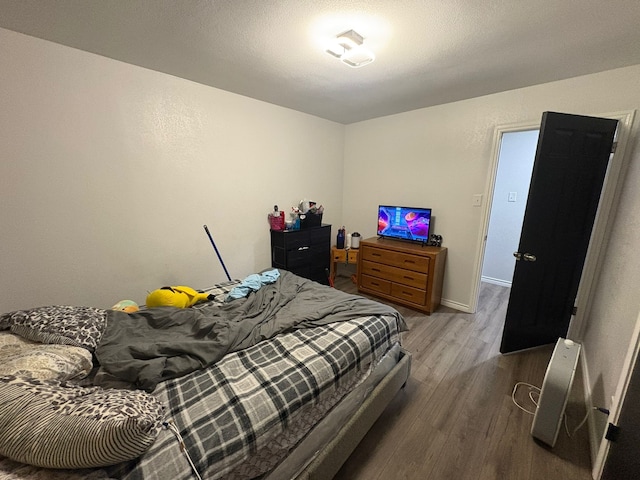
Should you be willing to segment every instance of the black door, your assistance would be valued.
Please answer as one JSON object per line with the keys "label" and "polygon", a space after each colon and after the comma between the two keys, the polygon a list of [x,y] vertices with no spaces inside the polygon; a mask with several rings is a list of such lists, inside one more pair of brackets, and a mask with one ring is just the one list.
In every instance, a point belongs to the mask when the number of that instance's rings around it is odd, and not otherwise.
{"label": "black door", "polygon": [[618,120],[597,118],[549,112],[543,115],[518,251],[514,254],[518,260],[514,273],[500,351],[505,353],[555,342],[567,333],[602,188]]}

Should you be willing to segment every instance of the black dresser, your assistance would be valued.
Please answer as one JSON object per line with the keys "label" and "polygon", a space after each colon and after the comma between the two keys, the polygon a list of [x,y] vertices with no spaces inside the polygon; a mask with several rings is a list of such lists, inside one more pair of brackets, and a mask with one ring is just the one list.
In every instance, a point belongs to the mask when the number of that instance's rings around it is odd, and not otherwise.
{"label": "black dresser", "polygon": [[324,225],[299,230],[271,231],[271,247],[272,267],[290,271],[295,274],[323,284],[328,284],[328,274],[330,262],[331,225],[323,224]]}

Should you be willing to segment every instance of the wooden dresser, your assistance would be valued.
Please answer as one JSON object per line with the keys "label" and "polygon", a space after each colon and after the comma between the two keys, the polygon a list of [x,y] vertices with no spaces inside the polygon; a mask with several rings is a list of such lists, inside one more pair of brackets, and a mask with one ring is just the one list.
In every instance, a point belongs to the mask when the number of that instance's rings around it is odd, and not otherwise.
{"label": "wooden dresser", "polygon": [[429,314],[433,312],[440,304],[447,248],[443,247],[424,246],[420,244],[384,238],[372,237],[361,242],[358,260],[358,290],[363,293],[375,295]]}

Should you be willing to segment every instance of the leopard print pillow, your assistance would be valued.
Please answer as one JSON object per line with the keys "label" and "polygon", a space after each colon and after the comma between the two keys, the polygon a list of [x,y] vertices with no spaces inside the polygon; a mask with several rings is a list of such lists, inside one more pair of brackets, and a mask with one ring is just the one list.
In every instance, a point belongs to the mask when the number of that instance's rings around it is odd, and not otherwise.
{"label": "leopard print pillow", "polygon": [[0,437],[0,454],[19,462],[47,468],[87,468],[111,465],[138,457],[155,441],[164,420],[164,407],[156,398],[142,391],[118,390],[105,390],[99,387],[87,387],[47,380],[5,376],[0,378],[0,424],[4,433]]}
{"label": "leopard print pillow", "polygon": [[70,345],[52,344],[44,344],[31,341],[9,332],[0,332],[0,375],[12,375],[27,376],[32,378],[56,380],[62,381],[75,379],[79,380],[87,376],[93,368],[92,355],[87,349]]}
{"label": "leopard print pillow", "polygon": [[9,328],[11,332],[33,341],[52,344],[63,344],[86,348],[93,353],[100,340],[107,324],[107,311],[91,307],[63,306],[46,306],[25,310],[21,310],[5,314],[0,317],[0,327]]}

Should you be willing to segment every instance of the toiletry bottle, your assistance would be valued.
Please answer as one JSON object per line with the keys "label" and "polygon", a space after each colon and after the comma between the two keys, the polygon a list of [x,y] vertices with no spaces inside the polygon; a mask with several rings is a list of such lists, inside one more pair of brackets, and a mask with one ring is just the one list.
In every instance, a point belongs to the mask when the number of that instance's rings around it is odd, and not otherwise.
{"label": "toiletry bottle", "polygon": [[345,227],[343,226],[342,228],[338,230],[337,238],[337,242],[336,244],[338,249],[344,249],[345,245]]}

